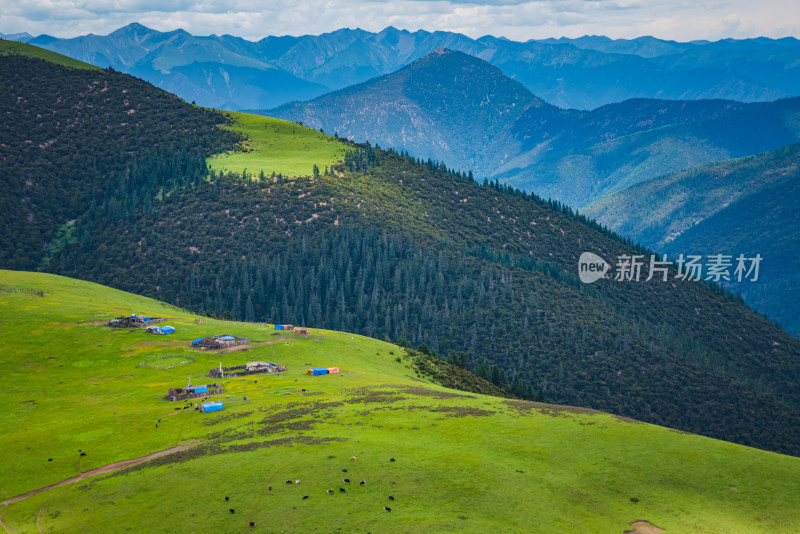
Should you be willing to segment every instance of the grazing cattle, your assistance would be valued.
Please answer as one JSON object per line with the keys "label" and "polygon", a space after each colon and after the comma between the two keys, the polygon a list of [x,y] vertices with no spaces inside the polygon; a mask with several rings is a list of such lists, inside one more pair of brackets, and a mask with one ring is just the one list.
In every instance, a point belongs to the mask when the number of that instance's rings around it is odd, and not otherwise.
{"label": "grazing cattle", "polygon": [[393,488],[395,486],[395,482],[393,480],[392,484]]}
{"label": "grazing cattle", "polygon": [[249,524],[249,525],[251,528],[255,526],[255,523],[251,521]]}
{"label": "grazing cattle", "polygon": [[358,483],[362,486],[366,485],[366,481],[363,480]]}
{"label": "grazing cattle", "polygon": [[80,456],[82,457],[86,456],[86,453],[85,452],[81,452]]}
{"label": "grazing cattle", "polygon": [[348,479],[343,479],[343,481],[344,483],[349,484],[350,482],[350,480]]}
{"label": "grazing cattle", "polygon": [[339,490],[340,493],[346,493],[346,490],[345,489],[340,487]]}
{"label": "grazing cattle", "polygon": [[294,483],[290,480],[286,480],[286,484],[289,485],[293,484]]}
{"label": "grazing cattle", "polygon": [[333,495],[334,493],[335,492],[331,489],[328,489],[327,492],[329,495]]}
{"label": "grazing cattle", "polygon": [[271,491],[271,484],[268,488],[269,491]]}
{"label": "grazing cattle", "polygon": [[395,500],[393,496],[390,496],[388,497],[390,501],[394,501]]}
{"label": "grazing cattle", "polygon": [[458,519],[466,520],[466,516],[462,515],[457,516],[460,518]]}
{"label": "grazing cattle", "polygon": [[351,459],[351,461],[355,461],[358,459],[354,456],[352,456]]}
{"label": "grazing cattle", "polygon": [[384,509],[386,512],[390,512],[392,511],[391,508],[387,507],[384,507]]}
{"label": "grazing cattle", "polygon": [[395,460],[396,459],[392,458],[391,457],[390,462],[395,462]]}
{"label": "grazing cattle", "polygon": [[51,458],[49,458],[48,461],[51,462],[54,460]]}
{"label": "grazing cattle", "polygon": [[229,497],[227,496],[224,497],[225,501],[229,501]]}
{"label": "grazing cattle", "polygon": [[230,510],[229,508],[229,512],[232,514],[236,513],[235,512],[235,510],[231,508]]}
{"label": "grazing cattle", "polygon": [[298,478],[296,481],[295,479],[295,484],[299,484],[300,482],[300,481]]}
{"label": "grazing cattle", "polygon": [[305,500],[309,498],[309,496],[305,495],[307,496],[303,496],[302,499]]}
{"label": "grazing cattle", "polygon": [[342,471],[343,473],[347,473],[348,471],[347,469],[343,469]]}

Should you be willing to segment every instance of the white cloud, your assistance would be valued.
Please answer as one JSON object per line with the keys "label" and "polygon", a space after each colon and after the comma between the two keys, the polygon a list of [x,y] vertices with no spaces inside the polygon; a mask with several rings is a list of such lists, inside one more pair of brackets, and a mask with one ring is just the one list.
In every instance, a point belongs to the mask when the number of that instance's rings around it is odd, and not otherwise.
{"label": "white cloud", "polygon": [[795,0],[767,0],[757,3],[746,0],[734,0],[698,3],[686,0],[399,0],[392,2],[369,0],[307,0],[301,3],[284,0],[266,2],[254,0],[178,0],[170,3],[159,0],[29,0],[0,6],[0,33],[26,32],[36,35],[46,33],[61,37],[69,37],[89,33],[106,34],[131,22],[138,22],[155,29],[165,31],[182,28],[196,35],[229,34],[255,40],[268,35],[294,35],[323,33],[346,27],[378,31],[390,25],[400,28],[454,31],[477,37],[488,34],[519,40],[534,38],[602,34],[617,38],[628,38],[644,35],[680,40],[754,37],[762,35],[771,37],[800,36],[800,11]]}

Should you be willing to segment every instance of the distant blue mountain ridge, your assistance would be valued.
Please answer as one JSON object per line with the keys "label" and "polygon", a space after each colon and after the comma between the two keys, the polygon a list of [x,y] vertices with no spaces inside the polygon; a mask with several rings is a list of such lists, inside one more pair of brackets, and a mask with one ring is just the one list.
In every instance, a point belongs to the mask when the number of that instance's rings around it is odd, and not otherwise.
{"label": "distant blue mountain ridge", "polygon": [[633,98],[677,99],[681,100],[718,99],[755,102],[800,95],[800,41],[793,38],[678,42],[646,37],[616,40],[601,36],[536,40],[520,42],[489,36],[473,39],[459,33],[397,30],[391,26],[377,33],[356,29],[342,29],[319,35],[269,36],[255,42],[229,35],[194,36],[182,30],[158,32],[135,22],[105,36],[89,35],[64,39],[46,35],[12,34],[4,38],[22,40],[92,64],[131,73],[201,105],[228,109],[269,108],[294,100],[304,100],[396,71],[436,49],[443,48],[460,51],[485,60],[547,102],[562,108],[591,109]]}

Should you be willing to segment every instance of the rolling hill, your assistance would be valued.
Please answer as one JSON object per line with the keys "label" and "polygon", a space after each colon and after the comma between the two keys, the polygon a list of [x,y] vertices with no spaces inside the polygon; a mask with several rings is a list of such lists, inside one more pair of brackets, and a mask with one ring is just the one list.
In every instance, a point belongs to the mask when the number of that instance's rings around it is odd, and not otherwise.
{"label": "rolling hill", "polygon": [[[653,280],[629,283],[608,278],[591,285],[582,284],[575,273],[579,256],[588,249],[609,260],[641,250],[560,205],[494,183],[481,186],[462,174],[391,151],[350,143],[287,123],[214,114],[175,100],[176,115],[200,122],[184,131],[179,144],[164,144],[163,153],[136,153],[98,162],[112,170],[102,196],[81,213],[64,213],[71,219],[55,219],[36,250],[17,249],[15,259],[28,269],[40,269],[103,283],[214,316],[253,321],[289,322],[353,332],[434,353],[518,396],[587,407],[767,449],[796,454],[800,451],[800,398],[794,384],[800,379],[800,343],[720,290],[698,283]],[[8,73],[20,68],[31,75],[40,93],[28,99],[29,115],[49,116],[57,99],[49,92],[68,90],[71,73],[43,61],[0,59]],[[213,147],[238,143],[237,129],[250,137],[237,145],[252,152],[229,155],[247,174],[216,168],[209,174],[201,153],[184,154],[183,144]],[[19,161],[31,178],[42,181],[47,152],[40,148]],[[86,176],[55,168],[53,182],[93,183]],[[262,166],[277,168],[288,162],[308,170],[303,176],[259,171]],[[93,109],[108,123],[126,123],[127,110]],[[107,135],[101,128],[84,131],[85,147],[101,146]],[[157,121],[151,130],[137,130],[137,142],[146,146],[160,132]],[[30,133],[23,128],[7,132],[18,147]],[[337,144],[344,153],[342,161],[330,164],[336,153],[327,150]],[[87,87],[93,80],[79,78],[78,86]],[[202,164],[172,165],[173,159]],[[281,151],[258,149],[277,143]],[[171,120],[165,107],[158,120]],[[14,224],[24,228],[25,212]],[[96,72],[98,85],[107,73]]]}
{"label": "rolling hill", "polygon": [[450,167],[474,171],[477,176],[498,179],[508,184],[567,204],[576,209],[636,183],[682,169],[777,148],[800,140],[800,98],[749,104],[721,100],[675,101],[636,99],[601,107],[592,111],[562,110],[543,101],[487,63],[461,52],[437,50],[397,72],[302,103],[289,104],[263,113],[350,137],[408,151],[418,157],[443,161]]}
{"label": "rolling hill", "polygon": [[741,292],[748,304],[777,321],[795,336],[800,332],[799,316],[795,296],[800,286],[797,279],[800,230],[797,217],[800,152],[800,144],[752,156],[694,168],[662,177],[634,186],[591,205],[585,214],[619,233],[673,257],[679,254],[697,254],[760,255],[764,258],[758,282],[723,282],[727,287]]}
{"label": "rolling hill", "polygon": [[[6,427],[0,442],[8,461],[0,474],[0,523],[11,532],[212,531],[484,532],[491,530],[618,533],[636,528],[659,532],[722,532],[753,533],[797,530],[800,523],[794,497],[800,489],[800,460],[588,410],[502,398],[443,388],[421,372],[427,359],[395,345],[357,335],[312,328],[307,336],[287,332],[275,337],[272,325],[215,321],[159,302],[94,284],[52,275],[1,271],[0,316],[4,331],[0,360],[6,372],[2,407]],[[255,360],[273,361],[288,367],[286,372],[225,379],[221,412],[201,413],[192,403],[163,401],[167,388],[206,383],[208,369]],[[104,325],[109,317],[134,312],[168,317],[177,332],[169,337],[153,336],[140,329],[111,329]],[[245,351],[216,352],[191,349],[192,338],[225,332],[252,338]],[[339,375],[307,376],[307,366],[339,366]],[[74,476],[80,480],[47,489]]]}
{"label": "rolling hill", "polygon": [[[159,32],[134,23],[103,36],[91,35],[62,39],[45,35],[20,37],[36,45],[103,67],[107,66],[139,76],[159,86],[173,90],[184,99],[209,106],[231,105],[229,109],[268,108],[291,100],[309,98],[330,89],[337,90],[396,71],[436,49],[449,48],[484,59],[550,103],[565,108],[591,109],[633,98],[684,99],[724,99],[744,101],[767,101],[800,95],[800,73],[797,66],[798,42],[793,39],[726,40],[713,43],[678,43],[645,37],[628,41],[599,37],[519,42],[492,36],[473,39],[459,33],[397,30],[391,26],[377,33],[356,29],[342,29],[320,35],[268,36],[255,42],[229,35],[193,36],[184,31]],[[230,94],[245,95],[245,89],[236,86],[279,70],[286,87],[274,86],[263,88],[257,98],[265,98],[258,106],[223,99],[217,80],[205,78],[208,71],[235,71],[232,66],[244,68],[247,75],[231,82]],[[207,63],[204,69],[191,66],[196,62]],[[294,98],[289,89],[299,91]]]}

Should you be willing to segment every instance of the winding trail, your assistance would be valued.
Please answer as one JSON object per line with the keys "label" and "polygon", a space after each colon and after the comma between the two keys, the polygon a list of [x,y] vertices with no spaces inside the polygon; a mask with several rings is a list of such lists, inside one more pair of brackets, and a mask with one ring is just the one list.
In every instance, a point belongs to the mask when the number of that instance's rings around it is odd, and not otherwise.
{"label": "winding trail", "polygon": [[197,445],[200,441],[196,441],[157,452],[138,458],[119,461],[84,472],[76,476],[69,478],[48,486],[34,490],[18,496],[0,502],[0,505],[6,506],[21,501],[45,491],[83,480],[97,475],[109,473],[116,470],[128,467],[173,453],[187,450]]}

